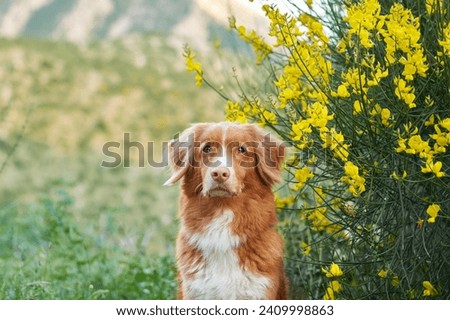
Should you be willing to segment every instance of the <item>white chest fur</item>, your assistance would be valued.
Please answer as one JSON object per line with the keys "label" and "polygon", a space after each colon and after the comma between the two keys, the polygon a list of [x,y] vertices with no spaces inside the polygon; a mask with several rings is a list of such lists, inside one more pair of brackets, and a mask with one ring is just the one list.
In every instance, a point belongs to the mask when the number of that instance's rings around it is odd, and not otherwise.
{"label": "white chest fur", "polygon": [[241,267],[239,262],[239,258],[236,252],[236,248],[240,245],[241,240],[238,236],[231,233],[229,226],[235,214],[229,210],[225,210],[221,215],[216,218],[207,226],[203,232],[191,235],[188,239],[189,244],[201,251],[203,259],[201,263],[196,265],[193,270],[191,266],[182,266],[194,275],[188,279],[183,279],[183,291],[186,299],[264,299],[266,290],[270,283],[269,279],[263,276],[257,275]]}

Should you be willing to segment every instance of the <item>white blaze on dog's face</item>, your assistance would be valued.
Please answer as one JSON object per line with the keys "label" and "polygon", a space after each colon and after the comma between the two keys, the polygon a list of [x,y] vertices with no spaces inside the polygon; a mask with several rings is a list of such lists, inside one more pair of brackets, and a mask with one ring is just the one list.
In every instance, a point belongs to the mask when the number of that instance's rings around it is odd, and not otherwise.
{"label": "white blaze on dog's face", "polygon": [[[243,187],[243,180],[244,171],[239,169],[243,160],[252,161],[244,152],[242,146],[227,145],[226,134],[227,129],[224,129],[224,134],[221,142],[217,141],[207,141],[200,145],[201,153],[201,161],[200,168],[202,179],[202,187],[201,194],[207,196],[230,196],[239,194]],[[247,157],[249,159],[243,159]]]}
{"label": "white blaze on dog's face", "polygon": [[173,171],[172,177],[165,184],[169,185],[183,178],[183,187],[185,191],[203,196],[218,197],[229,197],[238,195],[247,187],[257,184],[271,185],[278,181],[281,163],[285,154],[285,147],[277,140],[255,125],[228,123],[204,123],[196,124],[186,130],[176,139],[171,142],[169,153]]}

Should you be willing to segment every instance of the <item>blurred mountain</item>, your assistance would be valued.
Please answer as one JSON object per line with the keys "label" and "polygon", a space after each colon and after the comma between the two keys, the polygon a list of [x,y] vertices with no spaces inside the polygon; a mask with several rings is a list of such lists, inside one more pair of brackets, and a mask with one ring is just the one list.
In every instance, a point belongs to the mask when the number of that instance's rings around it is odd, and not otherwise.
{"label": "blurred mountain", "polygon": [[22,36],[69,40],[78,43],[84,43],[89,40],[99,38],[116,38],[134,34],[140,34],[157,33],[172,37],[172,44],[177,46],[181,43],[188,42],[200,49],[205,49],[214,37],[224,38],[231,37],[227,31],[228,17],[234,14],[242,24],[258,29],[266,23],[260,11],[256,9],[246,0],[96,0],[3,0],[0,3],[0,36],[7,37],[15,37]]}

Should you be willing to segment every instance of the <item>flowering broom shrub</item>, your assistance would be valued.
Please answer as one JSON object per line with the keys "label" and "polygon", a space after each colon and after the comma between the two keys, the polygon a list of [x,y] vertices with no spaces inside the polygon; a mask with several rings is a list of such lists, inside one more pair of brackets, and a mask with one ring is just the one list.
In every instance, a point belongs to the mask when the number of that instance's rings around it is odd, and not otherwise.
{"label": "flowering broom shrub", "polygon": [[[263,9],[270,21],[270,33],[263,37],[231,20],[230,26],[255,49],[256,67],[268,71],[265,85],[250,93],[241,85],[234,94],[219,93],[226,98],[225,114],[228,121],[253,122],[269,127],[292,146],[292,152],[285,165],[285,178],[276,195],[287,251],[287,267],[291,282],[291,298],[334,299],[446,299],[450,298],[450,142],[450,7],[448,0],[347,0],[331,0],[321,3],[321,15],[316,14],[311,1],[305,2],[309,9],[284,14],[275,6],[265,4]],[[204,83],[215,87],[191,51],[187,48],[185,53],[188,70],[195,72],[198,86]]]}

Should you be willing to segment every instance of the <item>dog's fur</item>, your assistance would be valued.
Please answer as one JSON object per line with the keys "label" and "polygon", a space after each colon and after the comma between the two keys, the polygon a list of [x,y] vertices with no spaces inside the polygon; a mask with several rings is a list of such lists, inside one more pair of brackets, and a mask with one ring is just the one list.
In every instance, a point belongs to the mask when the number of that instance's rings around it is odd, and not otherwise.
{"label": "dog's fur", "polygon": [[181,179],[180,215],[181,225],[177,240],[178,291],[180,299],[286,299],[287,292],[283,261],[283,241],[275,230],[277,221],[274,198],[270,187],[279,180],[281,164],[285,155],[285,148],[282,143],[272,137],[256,125],[224,123],[201,123],[193,125],[172,141],[169,147],[169,155],[173,173],[165,185],[170,185]]}

